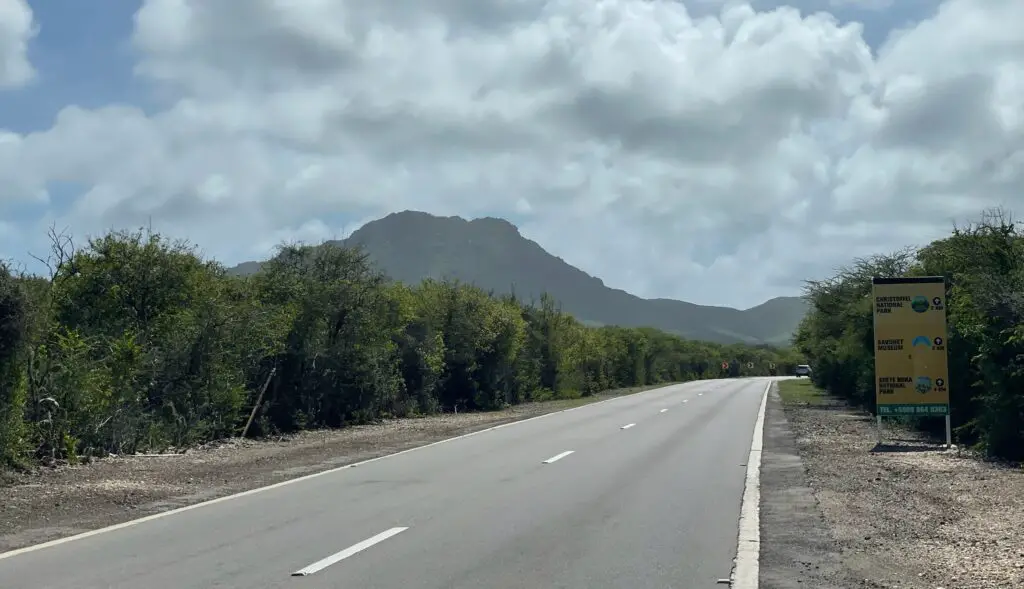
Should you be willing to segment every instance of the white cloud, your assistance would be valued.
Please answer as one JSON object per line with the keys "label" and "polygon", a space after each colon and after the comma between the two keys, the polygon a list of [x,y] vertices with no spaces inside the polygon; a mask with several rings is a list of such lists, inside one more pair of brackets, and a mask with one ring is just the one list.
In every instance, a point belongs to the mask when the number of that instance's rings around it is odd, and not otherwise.
{"label": "white cloud", "polygon": [[928,240],[949,230],[950,223],[995,204],[1022,205],[1024,46],[1024,3],[1014,0],[948,0],[934,17],[897,34],[874,56],[858,25],[785,7],[763,12],[731,2],[713,17],[694,17],[683,2],[635,0],[248,0],[147,0],[134,21],[139,73],[170,99],[166,110],[149,115],[134,107],[114,105],[96,111],[67,107],[51,129],[0,143],[0,198],[40,194],[54,179],[90,186],[63,221],[82,231],[137,224],[151,216],[160,229],[192,238],[212,253],[232,262],[259,256],[279,239],[328,237],[351,231],[334,220],[339,212],[358,220],[409,207],[440,214],[518,216],[525,234],[611,285],[649,296],[671,296],[708,303],[751,305],[773,295],[795,292],[801,281],[858,255]]}
{"label": "white cloud", "polygon": [[0,89],[21,86],[31,81],[35,76],[35,71],[28,59],[28,43],[35,35],[37,30],[33,22],[33,13],[25,0],[0,0]]}

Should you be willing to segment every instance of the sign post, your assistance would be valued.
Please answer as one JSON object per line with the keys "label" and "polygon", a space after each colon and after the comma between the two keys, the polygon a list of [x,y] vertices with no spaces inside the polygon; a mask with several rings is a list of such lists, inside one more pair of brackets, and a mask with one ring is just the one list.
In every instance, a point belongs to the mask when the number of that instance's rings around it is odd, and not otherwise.
{"label": "sign post", "polygon": [[884,278],[874,277],[872,283],[875,349],[876,409],[879,441],[882,442],[882,417],[887,416],[914,415],[923,416],[945,416],[947,448],[952,445],[946,340],[946,304],[945,279],[940,277]]}

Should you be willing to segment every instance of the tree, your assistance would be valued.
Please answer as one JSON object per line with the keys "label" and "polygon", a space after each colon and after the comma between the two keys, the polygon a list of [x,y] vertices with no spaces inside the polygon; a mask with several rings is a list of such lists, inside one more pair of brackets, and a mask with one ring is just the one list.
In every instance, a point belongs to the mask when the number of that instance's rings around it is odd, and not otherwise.
{"label": "tree", "polygon": [[179,447],[238,434],[252,413],[256,416],[248,432],[258,435],[369,422],[381,418],[446,411],[493,410],[524,402],[592,395],[604,390],[686,380],[708,374],[726,355],[760,359],[755,373],[767,374],[767,361],[781,362],[792,353],[774,348],[729,347],[690,341],[652,329],[609,327],[589,328],[562,311],[551,295],[528,305],[513,295],[498,297],[465,283],[429,280],[414,286],[387,281],[359,249],[287,244],[253,277],[230,277],[219,264],[202,258],[193,246],[146,231],[108,233],[76,249],[69,236],[51,231],[50,275],[13,278],[4,266],[0,274],[0,454],[8,464],[33,456],[48,460]]}
{"label": "tree", "polygon": [[[874,342],[870,293],[872,276],[946,276],[950,285],[947,300],[951,406],[952,420],[960,442],[975,445],[993,457],[1024,459],[1024,257],[1024,235],[1003,210],[984,213],[981,220],[917,250],[907,249],[891,255],[860,259],[828,280],[807,283],[805,294],[812,309],[800,325],[794,340],[796,348],[810,360],[815,370],[813,378],[817,384],[867,410],[874,411]],[[906,418],[912,425],[937,433],[943,429],[942,421],[934,418]]]}
{"label": "tree", "polygon": [[0,263],[0,463],[11,465],[17,463],[24,448],[24,429],[23,416],[26,397],[23,379],[22,365],[27,325],[27,303],[24,291],[16,278],[12,276],[6,264]]}

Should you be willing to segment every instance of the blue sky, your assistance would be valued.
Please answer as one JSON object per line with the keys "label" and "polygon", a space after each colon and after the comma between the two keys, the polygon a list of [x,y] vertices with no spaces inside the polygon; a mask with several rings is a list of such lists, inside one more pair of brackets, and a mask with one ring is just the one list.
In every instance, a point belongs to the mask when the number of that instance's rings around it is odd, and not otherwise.
{"label": "blue sky", "polygon": [[140,1],[120,0],[105,2],[84,2],[73,0],[33,0],[29,2],[38,24],[38,34],[30,43],[29,56],[38,73],[37,82],[16,91],[0,92],[0,126],[21,133],[44,130],[52,126],[55,115],[70,103],[93,109],[116,101],[145,105],[146,87],[133,76],[134,57],[130,42],[133,15],[140,5]]}
{"label": "blue sky", "polygon": [[[96,9],[99,3],[70,0],[32,0],[29,4],[35,16],[38,33],[29,45],[29,58],[38,74],[33,83],[13,91],[0,91],[0,128],[23,134],[49,130],[60,110],[69,105],[95,108],[123,101],[147,107],[146,86],[133,75],[134,57],[130,44],[132,17],[141,2],[130,0],[103,1],[101,10]],[[61,214],[86,187],[78,183],[54,181],[49,184],[51,198],[48,203],[0,202],[0,217],[9,223],[27,226],[46,214]],[[14,243],[2,249],[19,263],[38,271],[38,264]]]}
{"label": "blue sky", "polygon": [[[262,256],[279,240],[329,238],[396,209],[414,208],[438,214],[506,217],[552,252],[617,287],[648,295],[741,305],[797,291],[805,273],[822,274],[851,257],[931,239],[986,205],[1008,204],[1006,196],[961,193],[976,180],[918,178],[917,140],[879,127],[887,100],[903,100],[909,84],[950,83],[951,71],[991,78],[996,89],[1014,87],[999,63],[1014,63],[1016,44],[989,40],[1024,38],[1011,27],[997,34],[984,30],[1015,18],[1018,4],[1001,0],[827,0],[753,1],[749,12],[723,8],[736,2],[705,0],[684,1],[691,18],[742,19],[749,34],[773,41],[769,49],[734,53],[718,66],[681,73],[651,57],[682,51],[705,53],[716,48],[688,42],[708,29],[661,3],[620,0],[601,6],[634,19],[617,33],[595,29],[552,45],[594,62],[563,63],[530,47],[555,30],[544,20],[501,27],[498,18],[525,18],[490,2],[388,0],[293,3],[268,17],[267,2],[137,0],[29,0],[37,34],[29,39],[27,56],[37,76],[28,84],[0,89],[0,132],[18,139],[20,148],[0,156],[0,256],[31,265],[50,223],[64,224],[77,236],[146,223],[193,241],[227,264]],[[609,120],[585,111],[596,103],[577,101],[574,113],[561,106],[491,130],[459,113],[479,106],[483,89],[501,117],[527,116],[524,101],[576,92],[567,84],[588,78],[591,95],[628,99],[612,118],[639,105],[664,112],[661,126],[710,133],[706,138],[656,138],[650,126],[627,130],[637,117]],[[726,122],[738,109],[759,128],[742,130],[709,122],[719,114],[686,106],[684,95],[668,102],[637,85],[608,91],[617,80],[649,80],[714,97]],[[892,192],[909,211],[916,197],[946,204],[895,234],[867,203]],[[522,0],[536,14],[592,24],[593,2]],[[470,50],[465,40],[432,36],[429,23],[473,23],[482,49]],[[927,59],[943,51],[991,65],[991,72],[932,67]],[[1019,145],[1006,138],[986,141],[1002,150],[984,155],[988,171],[1012,160]],[[519,74],[546,62],[545,67],[574,67],[555,78]],[[694,141],[725,158],[717,163],[692,158]],[[888,56],[879,53],[894,29],[907,29]],[[807,219],[815,219],[815,233],[786,244]],[[953,36],[939,31],[963,22],[982,28]],[[735,153],[766,158],[732,170]],[[770,14],[779,5],[798,8],[802,18]],[[391,39],[380,45],[355,49],[351,40]],[[750,73],[729,77],[722,68],[750,66]],[[646,31],[670,32],[670,49]],[[818,10],[832,14],[838,25],[810,16]],[[523,83],[546,83],[516,99]],[[659,252],[648,268],[631,260]],[[594,236],[619,232],[612,242]],[[763,268],[752,280],[749,264]],[[797,121],[801,133],[784,132]],[[864,30],[842,28],[856,21]]]}

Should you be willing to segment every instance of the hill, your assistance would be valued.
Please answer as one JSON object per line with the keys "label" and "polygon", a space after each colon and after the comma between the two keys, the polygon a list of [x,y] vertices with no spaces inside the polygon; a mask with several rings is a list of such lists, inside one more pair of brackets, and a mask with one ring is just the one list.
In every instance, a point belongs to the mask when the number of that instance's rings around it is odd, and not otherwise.
{"label": "hill", "polygon": [[[453,278],[501,293],[513,292],[528,300],[546,291],[561,303],[565,311],[592,325],[649,326],[690,338],[725,343],[786,344],[807,308],[803,299],[796,297],[779,297],[747,310],[703,305],[668,299],[644,299],[622,290],[607,287],[603,282],[544,250],[539,244],[522,236],[513,224],[498,218],[482,218],[468,221],[459,217],[439,217],[420,212],[403,211],[366,224],[345,240],[328,244],[362,247],[374,263],[393,279],[414,284],[426,278]],[[229,270],[234,274],[250,274],[259,270],[260,262],[246,262]]]}

